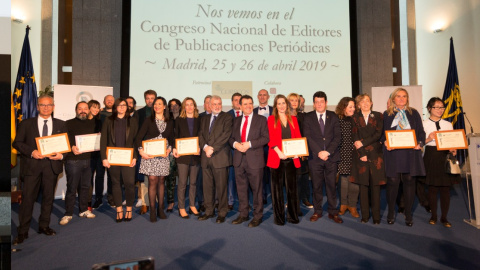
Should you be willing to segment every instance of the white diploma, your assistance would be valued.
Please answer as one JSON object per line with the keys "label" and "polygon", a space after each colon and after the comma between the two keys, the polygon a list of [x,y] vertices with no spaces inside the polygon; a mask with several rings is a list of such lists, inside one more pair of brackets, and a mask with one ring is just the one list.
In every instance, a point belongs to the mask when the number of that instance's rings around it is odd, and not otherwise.
{"label": "white diploma", "polygon": [[309,156],[307,141],[305,137],[301,138],[291,139],[286,139],[282,140],[282,151],[287,157],[291,157],[298,156],[298,157],[305,156]]}
{"label": "white diploma", "polygon": [[387,146],[391,148],[400,149],[406,149],[415,148],[417,144],[415,132],[414,130],[387,130],[389,131],[385,131],[386,135]]}
{"label": "white diploma", "polygon": [[465,134],[464,130],[459,129],[461,130],[457,130],[439,131],[435,132],[437,148],[437,150],[463,149],[468,149],[468,145]]}
{"label": "white diploma", "polygon": [[88,152],[99,151],[100,149],[100,143],[101,133],[94,133],[96,134],[91,134],[79,135],[75,136],[75,140],[76,144],[77,147],[80,152]]}
{"label": "white diploma", "polygon": [[56,153],[64,153],[69,152],[71,151],[67,133],[60,133],[62,134],[57,134],[49,136],[39,137],[36,138],[37,148],[41,155],[50,155]]}
{"label": "white diploma", "polygon": [[157,157],[159,156],[166,157],[166,153],[167,145],[166,139],[158,139],[154,140],[150,140],[142,141],[143,152],[153,157]]}
{"label": "white diploma", "polygon": [[110,164],[110,165],[121,166],[128,166],[132,163],[133,155],[133,148],[108,147],[107,148],[107,159]]}
{"label": "white diploma", "polygon": [[198,137],[192,137],[188,138],[176,139],[176,148],[178,155],[194,155],[198,153],[199,153],[199,146]]}

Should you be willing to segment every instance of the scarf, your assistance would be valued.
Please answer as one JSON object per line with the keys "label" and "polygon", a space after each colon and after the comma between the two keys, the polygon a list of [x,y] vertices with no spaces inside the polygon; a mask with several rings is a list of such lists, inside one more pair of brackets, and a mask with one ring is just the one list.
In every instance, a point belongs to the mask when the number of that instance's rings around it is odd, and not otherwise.
{"label": "scarf", "polygon": [[402,110],[397,108],[395,109],[399,112],[396,114],[391,126],[392,127],[396,126],[396,130],[404,130],[411,129],[405,110]]}

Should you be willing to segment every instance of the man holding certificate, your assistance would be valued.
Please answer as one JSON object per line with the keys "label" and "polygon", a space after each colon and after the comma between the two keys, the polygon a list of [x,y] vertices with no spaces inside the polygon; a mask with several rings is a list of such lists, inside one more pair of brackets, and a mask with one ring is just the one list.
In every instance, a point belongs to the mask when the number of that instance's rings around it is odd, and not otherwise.
{"label": "man holding certificate", "polygon": [[314,111],[307,114],[304,119],[303,126],[304,135],[307,139],[309,148],[309,167],[312,178],[313,194],[314,213],[310,219],[313,223],[322,217],[323,193],[323,185],[325,185],[328,204],[328,217],[336,223],[343,223],[343,221],[338,215],[336,192],[336,177],[338,165],[340,157],[341,130],[338,116],[334,112],[326,110],[327,102],[327,97],[324,92],[318,91],[313,95]]}
{"label": "man holding certificate", "polygon": [[228,168],[232,163],[230,147],[228,143],[232,130],[232,126],[233,118],[231,114],[222,111],[222,99],[218,96],[212,96],[210,101],[212,113],[201,118],[199,137],[199,145],[202,150],[201,157],[201,163],[203,174],[203,182],[206,211],[198,220],[206,220],[215,216],[214,211],[214,199],[215,195],[214,186],[218,197],[218,214],[217,223],[223,223],[228,212],[227,190]]}
{"label": "man holding certificate", "polygon": [[239,202],[239,215],[231,224],[239,224],[249,219],[249,201],[248,196],[249,184],[252,190],[253,198],[254,219],[249,223],[249,227],[256,227],[262,222],[263,214],[263,180],[263,170],[265,166],[265,161],[263,155],[263,146],[269,142],[269,136],[267,124],[263,116],[253,113],[253,98],[248,95],[243,95],[240,100],[240,104],[242,111],[242,117],[238,117],[234,119],[233,130],[229,142],[234,149],[233,163]]}
{"label": "man holding certificate", "polygon": [[79,101],[75,107],[76,117],[67,121],[68,136],[71,143],[71,148],[72,152],[67,154],[66,158],[65,167],[67,182],[67,190],[65,198],[65,216],[59,221],[60,225],[66,225],[72,220],[77,191],[78,191],[79,209],[79,216],[87,218],[95,218],[94,214],[88,210],[89,190],[91,186],[91,177],[92,173],[91,166],[91,154],[95,148],[94,140],[85,140],[85,144],[78,145],[82,139],[82,135],[97,135],[96,124],[94,119],[88,119],[89,110],[88,105],[85,101]]}
{"label": "man holding certificate", "polygon": [[18,236],[14,240],[13,245],[21,244],[27,238],[31,220],[34,204],[37,198],[41,186],[43,191],[42,195],[41,212],[40,216],[38,220],[39,228],[38,233],[42,233],[49,236],[57,234],[54,230],[49,227],[51,211],[54,197],[54,192],[58,175],[63,171],[63,155],[59,153],[47,156],[43,156],[37,148],[36,137],[41,137],[68,132],[64,121],[52,117],[54,106],[54,101],[51,96],[46,95],[38,97],[38,116],[24,120],[19,124],[16,136],[12,146],[19,151],[24,162],[22,169],[24,173],[22,192],[22,201],[19,212],[19,225],[17,229]]}

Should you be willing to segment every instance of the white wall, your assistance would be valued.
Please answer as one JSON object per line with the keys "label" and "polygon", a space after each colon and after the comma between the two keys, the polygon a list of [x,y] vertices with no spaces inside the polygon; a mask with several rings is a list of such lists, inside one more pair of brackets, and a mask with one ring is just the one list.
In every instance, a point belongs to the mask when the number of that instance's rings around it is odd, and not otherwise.
{"label": "white wall", "polygon": [[10,0],[0,0],[0,37],[2,37],[2,41],[0,43],[0,54],[4,54],[7,55],[11,54],[11,19],[10,9],[11,10]]}
{"label": "white wall", "polygon": [[[464,110],[472,123],[476,132],[480,132],[480,24],[480,0],[415,0],[416,24],[417,58],[418,84],[423,86],[423,100],[424,108],[431,97],[436,96],[442,98],[446,80],[449,58],[450,37],[453,37],[460,87],[461,96]],[[432,31],[442,25],[443,32],[435,34]],[[466,120],[467,134],[470,128]],[[429,116],[425,108],[424,113]]]}
{"label": "white wall", "polygon": [[41,72],[40,68],[41,50],[41,1],[21,0],[11,0],[11,10],[13,15],[18,14],[24,18],[22,24],[12,22],[11,27],[11,74],[12,90],[14,86],[17,74],[24,39],[27,25],[31,27],[29,34],[29,38],[33,64],[34,66],[35,78],[37,87],[37,91],[40,91],[39,87],[40,85]]}

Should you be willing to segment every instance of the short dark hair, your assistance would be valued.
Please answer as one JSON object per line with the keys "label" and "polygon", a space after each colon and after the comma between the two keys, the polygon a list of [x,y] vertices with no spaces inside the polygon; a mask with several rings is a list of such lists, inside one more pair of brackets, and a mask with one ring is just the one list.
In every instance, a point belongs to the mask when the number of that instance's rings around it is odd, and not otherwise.
{"label": "short dark hair", "polygon": [[212,95],[207,95],[206,97],[205,95],[204,102],[205,103],[207,98],[210,99],[212,98]]}
{"label": "short dark hair", "polygon": [[154,95],[156,99],[157,95],[156,91],[150,89],[144,92],[144,99],[146,99],[146,96],[149,95]]}
{"label": "short dark hair", "polygon": [[231,101],[233,101],[234,97],[238,96],[242,97],[243,96],[239,93],[237,92],[233,94],[231,98]]}
{"label": "short dark hair", "polygon": [[248,99],[252,100],[253,103],[253,98],[249,95],[244,95],[240,98],[239,103],[240,104],[242,104],[242,102],[244,99]]}
{"label": "short dark hair", "polygon": [[429,113],[430,113],[433,107],[437,101],[442,103],[445,108],[445,104],[443,100],[438,97],[433,97],[428,101],[427,105],[427,109]]}
{"label": "short dark hair", "polygon": [[325,92],[321,91],[318,91],[314,93],[313,98],[313,102],[315,102],[315,98],[324,98],[325,101],[327,101],[327,96]]}
{"label": "short dark hair", "polygon": [[76,104],[75,108],[75,112],[78,108],[79,104],[84,103],[85,105],[86,103],[88,107],[88,103],[85,101],[80,101]]}
{"label": "short dark hair", "polygon": [[96,100],[95,100],[91,99],[93,100],[88,101],[88,104],[87,102],[89,109],[94,105],[95,105],[100,108],[101,107],[100,103]]}
{"label": "short dark hair", "polygon": [[136,101],[134,97],[133,96],[129,96],[125,99],[132,99],[133,100],[134,108],[136,105]]}

